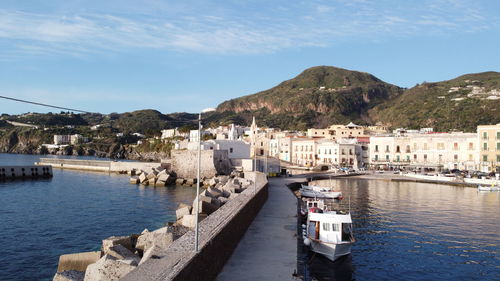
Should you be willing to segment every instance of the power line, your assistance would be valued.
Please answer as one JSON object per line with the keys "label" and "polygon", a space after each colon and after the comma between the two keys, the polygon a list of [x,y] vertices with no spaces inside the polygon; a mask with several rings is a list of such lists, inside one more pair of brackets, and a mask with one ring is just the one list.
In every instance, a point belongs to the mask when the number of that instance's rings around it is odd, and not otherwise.
{"label": "power line", "polygon": [[92,112],[90,112],[82,110],[68,108],[62,107],[57,106],[53,105],[46,104],[35,102],[19,99],[4,96],[0,96],[0,98],[26,103],[42,106],[59,109],[84,113],[88,113],[92,114]]}

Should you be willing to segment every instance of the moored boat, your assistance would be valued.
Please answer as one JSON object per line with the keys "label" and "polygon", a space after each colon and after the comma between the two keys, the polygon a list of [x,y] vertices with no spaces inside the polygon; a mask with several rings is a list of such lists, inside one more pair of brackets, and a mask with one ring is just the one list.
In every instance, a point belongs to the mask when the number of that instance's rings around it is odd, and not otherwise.
{"label": "moored boat", "polygon": [[311,247],[311,250],[324,256],[333,261],[345,255],[351,254],[351,246],[355,241],[352,230],[352,221],[350,212],[332,211],[325,211],[314,207],[309,210],[307,220],[306,229],[304,237],[304,244]]}
{"label": "moored boat", "polygon": [[478,191],[500,191],[500,186],[484,186],[478,185]]}
{"label": "moored boat", "polygon": [[336,199],[341,197],[343,192],[330,190],[324,187],[317,186],[311,185],[302,185],[302,188],[299,190],[302,197],[319,198]]}

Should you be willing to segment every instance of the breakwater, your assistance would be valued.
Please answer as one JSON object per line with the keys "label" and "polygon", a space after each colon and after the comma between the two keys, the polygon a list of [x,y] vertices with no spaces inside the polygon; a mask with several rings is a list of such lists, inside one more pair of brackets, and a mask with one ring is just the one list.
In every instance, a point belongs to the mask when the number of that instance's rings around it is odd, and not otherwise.
{"label": "breakwater", "polygon": [[255,188],[248,188],[202,221],[199,226],[199,253],[194,252],[195,231],[190,231],[174,242],[166,249],[159,253],[155,259],[149,259],[120,280],[126,281],[145,280],[214,280],[226,262],[251,223],[267,199],[267,180],[262,173],[246,173],[244,177],[256,182]]}
{"label": "breakwater", "polygon": [[52,167],[47,165],[43,166],[25,165],[20,166],[0,166],[0,180],[28,179],[49,178],[53,176]]}
{"label": "breakwater", "polygon": [[124,173],[129,171],[136,170],[148,170],[162,165],[162,163],[156,162],[121,162],[115,161],[93,160],[60,159],[52,158],[41,158],[35,165],[49,165],[55,168],[66,169],[80,170],[102,172]]}

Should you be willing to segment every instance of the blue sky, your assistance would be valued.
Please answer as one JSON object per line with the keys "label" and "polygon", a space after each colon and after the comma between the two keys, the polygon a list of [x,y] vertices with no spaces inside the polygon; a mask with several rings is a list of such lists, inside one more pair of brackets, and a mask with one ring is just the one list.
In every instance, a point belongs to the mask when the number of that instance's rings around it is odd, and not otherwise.
{"label": "blue sky", "polygon": [[[0,5],[0,95],[102,113],[123,112],[150,108],[164,112],[197,112],[204,108],[213,107],[225,100],[265,90],[297,75],[305,69],[316,65],[329,65],[371,73],[384,81],[405,87],[411,87],[424,81],[439,81],[451,79],[462,74],[486,71],[500,71],[500,0],[406,0],[363,0],[299,1],[282,0],[268,1],[221,1],[99,0],[44,0],[1,0]],[[0,99],[0,113],[46,112],[55,110]]]}

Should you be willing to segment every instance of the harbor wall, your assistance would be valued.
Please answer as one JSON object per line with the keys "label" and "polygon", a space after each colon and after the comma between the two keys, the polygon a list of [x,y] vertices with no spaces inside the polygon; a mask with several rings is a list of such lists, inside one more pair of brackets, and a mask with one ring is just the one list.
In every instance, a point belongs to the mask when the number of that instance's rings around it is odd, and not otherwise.
{"label": "harbor wall", "polygon": [[35,165],[25,165],[21,166],[0,166],[0,180],[13,179],[26,179],[33,178],[31,179],[40,178],[48,178],[53,176],[52,169],[50,165],[39,166]]}
{"label": "harbor wall", "polygon": [[[201,178],[211,178],[217,175],[227,175],[231,172],[232,166],[229,159],[227,150],[202,150],[200,158],[201,164],[201,170],[200,172]],[[183,178],[192,178],[197,174],[198,160],[198,151],[184,150],[173,150],[171,156],[171,161],[173,169],[178,177]]]}
{"label": "harbor wall", "polygon": [[81,170],[103,172],[115,172],[117,173],[129,171],[134,169],[139,170],[146,170],[160,166],[163,163],[155,162],[120,162],[116,161],[94,160],[61,159],[51,158],[40,158],[40,161],[35,164],[40,165],[49,165],[55,168]]}
{"label": "harbor wall", "polygon": [[250,225],[268,198],[267,179],[263,173],[246,172],[245,178],[256,180],[255,187],[248,188],[202,221],[199,225],[199,253],[194,253],[194,230],[190,231],[174,242],[154,259],[149,259],[123,278],[122,281],[149,280],[214,280],[222,269]]}

